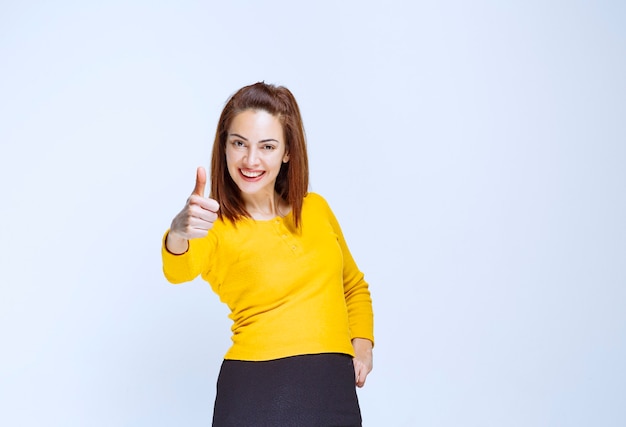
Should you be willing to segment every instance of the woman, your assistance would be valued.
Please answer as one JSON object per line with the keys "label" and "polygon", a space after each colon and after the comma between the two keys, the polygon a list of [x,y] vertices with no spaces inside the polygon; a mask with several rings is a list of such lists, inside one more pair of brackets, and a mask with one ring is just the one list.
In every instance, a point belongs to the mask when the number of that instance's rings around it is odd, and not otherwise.
{"label": "woman", "polygon": [[361,420],[355,385],[362,387],[372,367],[373,325],[372,305],[368,286],[349,252],[338,222],[324,199],[315,193],[308,193],[308,163],[303,125],[296,100],[287,88],[258,83],[240,89],[229,99],[219,119],[212,153],[210,198],[205,198],[206,172],[198,167],[194,191],[164,237],[162,253],[164,274],[172,284],[189,281],[201,275],[231,310],[233,344],[226,354],[219,374],[213,420],[213,426],[360,426]]}

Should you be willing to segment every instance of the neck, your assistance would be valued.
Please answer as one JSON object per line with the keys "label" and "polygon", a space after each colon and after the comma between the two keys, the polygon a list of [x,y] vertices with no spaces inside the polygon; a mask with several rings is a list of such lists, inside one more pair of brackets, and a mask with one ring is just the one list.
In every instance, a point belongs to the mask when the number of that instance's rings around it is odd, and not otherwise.
{"label": "neck", "polygon": [[286,214],[285,203],[275,191],[271,194],[255,195],[254,196],[242,194],[247,212],[251,215],[253,219],[262,220],[271,219],[278,216],[281,217]]}

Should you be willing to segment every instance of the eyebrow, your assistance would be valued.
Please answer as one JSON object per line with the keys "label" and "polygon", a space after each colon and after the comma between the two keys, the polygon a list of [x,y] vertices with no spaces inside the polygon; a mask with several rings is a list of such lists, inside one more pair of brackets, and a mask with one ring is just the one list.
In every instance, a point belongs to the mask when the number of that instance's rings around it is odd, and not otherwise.
{"label": "eyebrow", "polygon": [[[235,133],[231,133],[230,135],[229,133],[229,137],[234,137],[242,139],[247,142],[248,142],[248,139],[241,135]],[[279,143],[279,141],[275,139],[271,138],[267,138],[269,139],[264,139],[257,142],[260,143],[264,143],[273,141],[274,142]]]}

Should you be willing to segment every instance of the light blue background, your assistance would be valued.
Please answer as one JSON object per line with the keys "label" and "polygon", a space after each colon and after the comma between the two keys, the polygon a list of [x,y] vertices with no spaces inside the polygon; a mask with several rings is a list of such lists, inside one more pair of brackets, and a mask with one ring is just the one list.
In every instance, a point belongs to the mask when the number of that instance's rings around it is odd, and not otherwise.
{"label": "light blue background", "polygon": [[310,148],[311,190],[326,196],[341,222],[354,255],[370,283],[376,311],[375,369],[359,394],[366,426],[551,426],[625,426],[626,415],[626,5],[617,1],[264,1],[130,1],[13,1],[0,3],[0,242],[0,425],[11,426],[206,426],[210,421],[218,366],[230,342],[227,310],[202,280],[176,287],[167,284],[161,273],[160,238],[193,189],[196,165],[208,166],[215,123],[226,98],[237,88],[259,80],[288,86],[300,101]]}

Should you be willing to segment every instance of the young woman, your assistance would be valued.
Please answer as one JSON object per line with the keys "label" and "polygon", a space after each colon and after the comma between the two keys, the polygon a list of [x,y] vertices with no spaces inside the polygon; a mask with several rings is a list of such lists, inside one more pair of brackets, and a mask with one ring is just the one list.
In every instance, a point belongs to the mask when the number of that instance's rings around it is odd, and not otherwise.
{"label": "young woman", "polygon": [[355,386],[362,387],[372,367],[373,313],[368,285],[352,257],[335,216],[321,195],[308,192],[308,162],[303,124],[296,100],[287,88],[257,83],[238,90],[228,101],[219,119],[212,152],[210,197],[205,197],[206,172],[198,167],[194,191],[164,237],[162,253],[164,274],[171,283],[181,283],[202,276],[231,311],[233,344],[226,354],[219,374],[213,420],[213,426],[361,426],[361,417]]}

